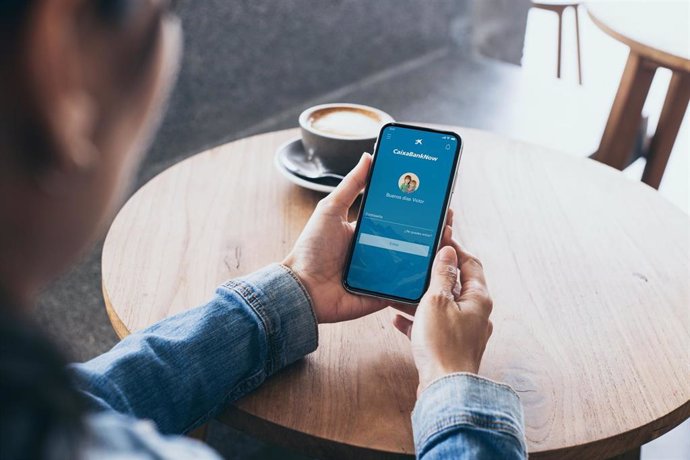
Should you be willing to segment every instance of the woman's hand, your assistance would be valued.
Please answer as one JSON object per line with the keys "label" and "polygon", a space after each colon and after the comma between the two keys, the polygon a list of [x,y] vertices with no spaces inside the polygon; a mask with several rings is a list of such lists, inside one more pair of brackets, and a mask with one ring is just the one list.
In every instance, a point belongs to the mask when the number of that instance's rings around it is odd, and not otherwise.
{"label": "woman's hand", "polygon": [[[481,263],[474,257],[462,249],[459,244],[446,235],[445,241],[450,241],[450,245],[442,248],[437,254],[434,261],[430,286],[419,304],[412,320],[398,313],[394,320],[395,327],[410,338],[414,360],[419,373],[418,395],[434,380],[455,372],[477,373],[486,344],[492,332],[493,327],[489,318],[492,308],[492,301],[489,295]],[[446,233],[451,232],[447,226]]]}
{"label": "woman's hand", "polygon": [[343,180],[333,192],[319,202],[314,212],[292,250],[282,263],[292,269],[305,286],[312,299],[315,314],[319,323],[337,322],[357,318],[379,310],[394,302],[351,294],[344,289],[341,282],[345,261],[354,232],[355,224],[348,221],[348,211],[364,187],[372,159],[369,154],[365,152],[357,165]]}

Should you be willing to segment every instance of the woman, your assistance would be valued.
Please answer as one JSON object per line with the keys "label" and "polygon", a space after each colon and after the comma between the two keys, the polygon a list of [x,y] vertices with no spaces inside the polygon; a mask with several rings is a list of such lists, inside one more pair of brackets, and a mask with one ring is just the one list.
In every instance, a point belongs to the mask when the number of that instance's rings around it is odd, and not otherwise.
{"label": "woman", "polygon": [[[69,366],[35,327],[27,315],[39,289],[73,262],[105,229],[134,174],[158,120],[176,70],[180,46],[180,25],[160,0],[4,0],[0,5],[0,408],[0,458],[216,458],[207,446],[181,436],[261,384],[268,376],[314,350],[318,344],[317,323],[350,320],[387,307],[387,302],[347,294],[340,285],[340,272],[353,231],[346,214],[364,184],[371,159],[368,153],[332,194],[321,201],[287,259],[242,278],[224,282],[210,302],[130,335],[112,350],[86,363]],[[412,351],[419,373],[418,401],[413,417],[415,443],[419,457],[525,457],[521,407],[517,395],[506,386],[476,376],[485,345],[491,333],[491,304],[480,263],[453,240],[451,215],[443,236],[444,246],[435,257],[431,286],[416,310],[397,306],[415,318],[397,315],[394,325],[412,340]]]}

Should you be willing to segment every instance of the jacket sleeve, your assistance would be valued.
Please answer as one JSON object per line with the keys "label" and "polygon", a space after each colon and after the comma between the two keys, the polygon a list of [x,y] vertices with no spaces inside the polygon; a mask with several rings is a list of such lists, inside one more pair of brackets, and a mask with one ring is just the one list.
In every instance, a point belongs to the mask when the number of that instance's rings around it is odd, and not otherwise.
{"label": "jacket sleeve", "polygon": [[184,433],[203,423],[223,409],[226,404],[243,396],[258,386],[271,374],[317,349],[317,325],[308,294],[295,275],[285,266],[274,264],[245,277],[228,281],[218,288],[214,297],[206,304],[166,319],[127,337],[108,352],[88,362],[71,366],[75,383],[94,410],[112,410],[141,419],[152,419],[162,433]]}
{"label": "jacket sleeve", "polygon": [[434,381],[422,393],[416,404],[412,417],[414,441],[418,459],[526,459],[526,451],[522,408],[517,394],[508,386],[469,373],[455,373]]}

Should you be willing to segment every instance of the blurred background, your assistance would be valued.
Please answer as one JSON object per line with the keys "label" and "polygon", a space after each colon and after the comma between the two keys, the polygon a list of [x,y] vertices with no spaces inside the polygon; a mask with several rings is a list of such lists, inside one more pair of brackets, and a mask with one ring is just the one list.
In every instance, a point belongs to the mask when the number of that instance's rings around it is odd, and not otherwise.
{"label": "blurred background", "polygon": [[[136,184],[137,188],[169,165],[212,146],[257,133],[297,126],[297,116],[303,109],[321,102],[356,102],[379,107],[401,121],[443,123],[483,129],[585,157],[597,151],[628,56],[628,47],[605,33],[591,21],[584,4],[557,10],[525,0],[322,0],[314,3],[303,0],[206,0],[202,2],[181,1],[179,10],[185,33],[185,50],[181,72],[165,119]],[[100,286],[101,244],[84,257],[82,263],[43,293],[37,313],[40,320],[75,361],[87,360],[111,348],[117,340],[105,311]],[[686,213],[690,211],[690,128],[685,115],[658,191]],[[228,458],[302,458],[216,423],[211,424],[208,442]],[[632,158],[643,154],[658,121],[672,72],[659,68],[649,92]],[[690,459],[690,422],[686,423],[642,448],[643,459]],[[640,180],[646,159],[637,158],[624,171],[631,180]],[[559,15],[563,24],[560,75],[557,79]],[[575,7],[578,11],[581,60],[579,81]],[[654,1],[683,7],[688,15],[687,1]],[[686,29],[681,46],[690,51],[690,33]]]}

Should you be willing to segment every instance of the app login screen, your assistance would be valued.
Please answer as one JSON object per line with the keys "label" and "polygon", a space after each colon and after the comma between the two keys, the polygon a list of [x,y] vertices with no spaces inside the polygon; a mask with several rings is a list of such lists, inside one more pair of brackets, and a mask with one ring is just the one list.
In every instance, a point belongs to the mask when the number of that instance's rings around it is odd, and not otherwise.
{"label": "app login screen", "polygon": [[433,258],[438,227],[458,148],[458,139],[451,135],[389,125],[380,135],[377,156],[366,199],[347,277],[347,283],[351,287],[411,300],[418,299],[423,293],[428,268]]}

